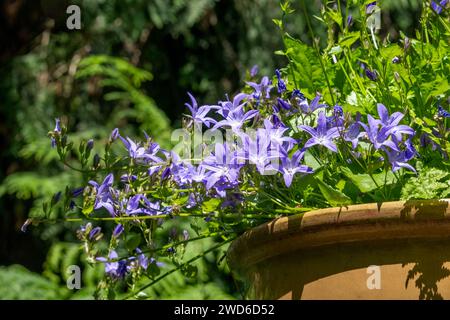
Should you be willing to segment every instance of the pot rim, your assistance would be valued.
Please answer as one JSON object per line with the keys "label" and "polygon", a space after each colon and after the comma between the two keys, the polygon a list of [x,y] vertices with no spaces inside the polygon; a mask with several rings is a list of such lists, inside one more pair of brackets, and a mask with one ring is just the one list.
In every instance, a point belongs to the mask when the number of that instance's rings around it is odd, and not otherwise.
{"label": "pot rim", "polygon": [[437,239],[450,237],[450,199],[437,199],[435,200],[415,200],[386,202],[352,205],[345,207],[338,207],[315,210],[300,214],[278,218],[247,231],[231,243],[227,253],[227,260],[231,270],[245,269],[264,260],[289,252],[305,249],[335,244],[404,239]]}

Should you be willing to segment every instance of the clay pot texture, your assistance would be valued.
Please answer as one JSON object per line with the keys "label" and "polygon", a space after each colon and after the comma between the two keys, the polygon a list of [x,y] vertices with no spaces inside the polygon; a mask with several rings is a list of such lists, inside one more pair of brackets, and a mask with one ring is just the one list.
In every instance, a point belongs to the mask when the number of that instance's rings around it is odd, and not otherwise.
{"label": "clay pot texture", "polygon": [[229,248],[227,257],[229,265],[244,297],[252,299],[450,299],[450,199],[403,201],[354,205],[346,207],[322,209],[308,212],[304,214],[279,218],[248,231],[233,242]]}

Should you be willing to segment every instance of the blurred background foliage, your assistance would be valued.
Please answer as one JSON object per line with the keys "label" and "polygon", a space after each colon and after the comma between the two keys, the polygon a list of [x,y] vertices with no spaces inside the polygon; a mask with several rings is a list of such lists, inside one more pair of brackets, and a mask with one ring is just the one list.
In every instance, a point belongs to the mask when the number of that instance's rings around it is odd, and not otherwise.
{"label": "blurred background foliage", "polygon": [[[33,227],[26,233],[20,233],[20,227],[27,217],[42,210],[42,201],[68,185],[75,187],[84,185],[83,177],[62,167],[47,137],[47,132],[53,129],[55,117],[61,117],[68,126],[75,142],[93,138],[100,144],[116,126],[129,136],[141,136],[144,129],[164,146],[169,146],[170,128],[180,127],[188,90],[198,97],[199,103],[213,103],[235,93],[241,86],[250,68],[257,63],[261,74],[273,75],[273,69],[286,65],[284,58],[273,53],[284,47],[280,32],[271,19],[281,19],[280,2],[273,0],[103,0],[69,1],[81,7],[82,30],[69,31],[65,26],[68,1],[58,0],[37,1],[7,0],[0,3],[0,134],[0,299],[50,299],[91,298],[103,270],[83,264],[84,259],[75,236],[75,226],[62,223]],[[200,259],[196,264],[198,271],[189,279],[178,271],[144,292],[151,298],[208,299],[239,298],[239,294],[222,259],[225,247]],[[408,35],[419,22],[421,0],[382,1],[383,29],[395,39],[400,28]],[[295,0],[293,6],[296,12],[285,21],[286,31],[307,43],[311,43],[299,5]],[[65,271],[70,264],[79,264],[83,271],[83,289],[76,291],[68,290],[65,285],[68,275]],[[185,256],[194,256],[214,244],[214,239],[205,239],[189,246]],[[322,2],[310,0],[308,6],[309,15],[319,15]],[[314,18],[312,23],[317,36],[326,39],[326,29]],[[190,228],[183,222],[178,222],[177,228]]]}

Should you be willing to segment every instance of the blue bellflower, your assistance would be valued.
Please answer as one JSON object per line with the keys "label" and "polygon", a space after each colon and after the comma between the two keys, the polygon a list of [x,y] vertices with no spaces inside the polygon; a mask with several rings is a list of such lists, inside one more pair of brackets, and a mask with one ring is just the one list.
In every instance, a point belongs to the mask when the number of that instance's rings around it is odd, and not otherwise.
{"label": "blue bellflower", "polygon": [[440,15],[444,9],[445,9],[447,4],[448,4],[449,0],[442,0],[438,3],[434,1],[431,1],[430,5],[432,9],[436,14]]}
{"label": "blue bellflower", "polygon": [[278,81],[277,85],[278,93],[280,94],[286,91],[287,90],[286,85],[281,76],[281,74],[279,70],[277,69],[276,68],[275,73]]}
{"label": "blue bellflower", "polygon": [[446,111],[441,105],[438,105],[438,116],[441,117],[446,118],[450,118],[450,112]]}
{"label": "blue bellflower", "polygon": [[320,104],[319,102],[321,98],[321,96],[320,94],[316,94],[316,96],[308,105],[308,101],[305,99],[299,101],[298,105],[301,109],[303,112],[308,114],[311,113],[320,108],[325,108],[328,106],[325,104]]}
{"label": "blue bellflower", "polygon": [[249,135],[245,134],[240,134],[243,142],[242,150],[239,151],[236,156],[236,159],[241,160],[248,160],[248,162],[255,165],[259,173],[263,175],[269,170],[274,170],[275,168],[271,167],[271,161],[280,157],[275,151],[270,149],[270,138],[265,130],[258,130],[255,139],[252,139]]}
{"label": "blue bellflower", "polygon": [[214,106],[204,106],[198,107],[198,105],[196,100],[188,91],[188,94],[191,100],[191,104],[186,103],[185,106],[187,106],[189,109],[191,113],[191,117],[194,123],[197,124],[205,124],[205,126],[209,128],[211,124],[215,124],[216,122],[213,118],[209,117],[207,117],[207,115],[213,107]]}
{"label": "blue bellflower", "polygon": [[[205,169],[209,170],[210,174],[206,178],[206,187],[208,190],[215,186],[219,187],[222,191],[224,188],[231,187],[237,184],[238,180],[240,167],[234,159],[235,159],[233,152],[232,153],[226,143],[223,144],[217,143],[215,145],[215,150],[214,154],[204,160],[205,161],[201,164]],[[218,182],[220,185],[216,185]]]}
{"label": "blue bellflower", "polygon": [[251,110],[247,112],[244,113],[243,107],[242,106],[233,110],[228,113],[224,120],[219,121],[214,125],[213,130],[226,126],[230,126],[233,131],[233,132],[238,133],[241,128],[244,124],[247,121],[259,114],[258,110]]}
{"label": "blue bellflower", "polygon": [[301,165],[300,163],[305,153],[299,150],[292,155],[292,159],[286,156],[282,158],[282,163],[281,167],[279,171],[283,174],[283,177],[286,187],[290,187],[292,183],[293,178],[295,174],[299,173],[304,174],[308,174],[313,172],[312,168],[305,165]]}
{"label": "blue bellflower", "polygon": [[271,82],[267,76],[264,76],[259,84],[254,82],[248,82],[246,83],[255,90],[251,96],[254,100],[256,100],[257,104],[259,103],[261,99],[269,99],[270,97],[270,92],[273,87],[271,84]]}
{"label": "blue bellflower", "polygon": [[108,174],[100,185],[96,182],[91,180],[89,183],[91,185],[96,189],[96,200],[94,204],[94,209],[99,210],[97,209],[105,208],[112,216],[116,215],[113,198],[114,198],[112,186],[114,179],[113,174]]}
{"label": "blue bellflower", "polygon": [[318,124],[316,129],[306,125],[300,125],[299,128],[304,131],[311,135],[311,138],[305,143],[304,148],[307,149],[315,145],[321,145],[325,147],[334,152],[337,152],[337,148],[333,140],[340,136],[339,129],[341,128],[335,127],[327,129],[327,124],[326,117],[324,112],[320,112],[318,118]]}

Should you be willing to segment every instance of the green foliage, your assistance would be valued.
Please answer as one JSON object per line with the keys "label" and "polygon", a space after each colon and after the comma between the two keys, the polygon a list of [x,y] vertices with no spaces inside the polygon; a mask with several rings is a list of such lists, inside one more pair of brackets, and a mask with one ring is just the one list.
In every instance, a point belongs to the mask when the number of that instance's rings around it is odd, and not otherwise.
{"label": "green foliage", "polygon": [[324,182],[320,179],[316,179],[316,181],[321,192],[324,197],[328,202],[331,206],[336,207],[344,206],[348,205],[352,203],[351,199],[346,195],[340,191],[332,187]]}
{"label": "green foliage", "polygon": [[148,132],[151,136],[158,137],[158,142],[167,147],[170,141],[170,125],[169,120],[163,111],[158,108],[153,100],[144,93],[140,88],[142,82],[152,80],[153,76],[150,72],[137,68],[123,59],[101,55],[89,56],[80,61],[76,77],[78,78],[95,77],[102,77],[100,84],[101,87],[110,87],[117,90],[106,93],[103,98],[107,101],[111,101],[116,103],[122,101],[134,103],[134,108],[128,112],[128,116],[131,116],[138,120],[141,124],[140,128]]}
{"label": "green foliage", "polygon": [[[431,199],[448,196],[448,168],[449,134],[447,121],[437,116],[437,101],[448,111],[448,103],[442,100],[450,95],[450,27],[445,11],[440,17],[423,1],[377,2],[384,16],[411,6],[420,19],[415,28],[406,27],[411,21],[403,21],[402,25],[408,33],[391,30],[372,31],[369,27],[373,20],[373,15],[366,14],[366,4],[372,1],[357,1],[334,4],[328,3],[311,19],[311,8],[304,6],[305,1],[300,1],[301,13],[307,23],[307,34],[296,38],[286,29],[291,18],[296,18],[298,14],[287,15],[275,22],[283,33],[284,49],[276,53],[288,58],[288,66],[283,70],[288,78],[288,90],[299,89],[311,100],[318,91],[328,105],[339,104],[350,116],[359,113],[363,116],[376,114],[376,103],[383,103],[391,113],[398,111],[405,115],[403,122],[417,130],[413,143],[418,146],[418,139],[425,137],[431,140],[432,150],[425,148],[419,151],[428,169],[419,172],[419,176],[406,175],[401,170],[395,173],[386,169],[386,159],[369,164],[359,162],[351,151],[340,152],[338,158],[350,161],[344,164],[325,156],[319,163],[317,155],[305,154],[305,162],[316,171],[321,170],[311,186],[312,193],[322,197],[330,206],[371,201],[387,201],[399,198],[401,193],[403,198]],[[362,148],[358,151],[365,155],[373,152],[373,159],[380,159],[382,155],[378,152]],[[368,69],[377,74],[375,79],[369,78],[364,72]],[[320,22],[327,32],[321,34],[321,29],[313,24]],[[352,25],[347,25],[347,18],[351,14],[353,18]],[[315,205],[324,206],[319,199]],[[441,148],[442,152],[435,152],[435,148]]]}
{"label": "green foliage", "polygon": [[8,176],[4,181],[0,187],[0,196],[6,193],[10,194],[14,194],[20,199],[27,199],[43,197],[47,197],[61,190],[61,185],[70,184],[70,176],[68,173],[55,177],[42,176],[34,172],[21,172]]}
{"label": "green foliage", "polygon": [[287,69],[288,78],[292,84],[292,88],[301,88],[305,91],[305,95],[309,98],[313,98],[317,92],[326,87],[326,84],[323,71],[320,60],[316,52],[312,47],[305,44],[300,41],[287,36],[283,39],[287,50],[284,53],[288,58],[290,62]]}
{"label": "green foliage", "polygon": [[33,300],[61,299],[65,297],[63,289],[48,279],[38,274],[31,272],[24,267],[19,265],[13,265],[8,267],[0,266],[0,299],[10,300],[10,299]]}
{"label": "green foliage", "polygon": [[419,167],[418,172],[418,177],[411,177],[403,187],[401,193],[401,197],[403,200],[420,199],[435,199],[446,198],[450,196],[450,172],[431,167]]}

